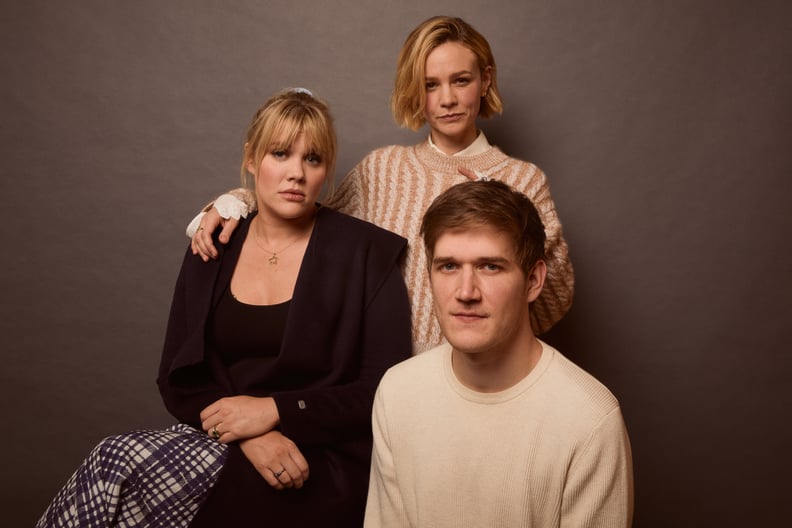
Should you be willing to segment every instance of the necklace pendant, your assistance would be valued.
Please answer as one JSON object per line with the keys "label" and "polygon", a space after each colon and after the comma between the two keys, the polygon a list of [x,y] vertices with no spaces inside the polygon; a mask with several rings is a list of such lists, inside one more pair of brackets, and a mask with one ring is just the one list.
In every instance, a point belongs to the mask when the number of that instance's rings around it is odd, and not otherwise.
{"label": "necklace pendant", "polygon": [[271,257],[268,260],[269,264],[272,265],[277,265],[279,260],[277,254],[275,253],[273,253]]}

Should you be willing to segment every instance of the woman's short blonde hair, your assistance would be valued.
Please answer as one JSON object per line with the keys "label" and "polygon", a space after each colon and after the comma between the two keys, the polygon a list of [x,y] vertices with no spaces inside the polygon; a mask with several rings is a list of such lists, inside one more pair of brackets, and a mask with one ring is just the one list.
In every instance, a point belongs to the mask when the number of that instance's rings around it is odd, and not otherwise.
{"label": "woman's short blonde hair", "polygon": [[337,143],[332,116],[326,103],[316,97],[308,90],[301,88],[285,89],[271,97],[266,102],[255,114],[247,131],[241,170],[242,185],[251,190],[255,189],[255,175],[248,170],[248,164],[258,168],[264,157],[275,148],[291,148],[300,133],[304,134],[307,148],[322,159],[327,169],[327,182],[331,189],[337,152]]}
{"label": "woman's short blonde hair", "polygon": [[391,99],[391,107],[394,118],[399,125],[414,130],[419,129],[425,122],[424,108],[426,103],[425,84],[425,70],[427,57],[435,48],[447,42],[459,42],[468,48],[476,55],[481,73],[489,67],[491,79],[489,90],[481,99],[479,116],[486,117],[501,113],[503,105],[497,86],[495,61],[487,39],[461,18],[442,16],[436,16],[425,21],[412,31],[404,43],[398,58],[394,89]]}

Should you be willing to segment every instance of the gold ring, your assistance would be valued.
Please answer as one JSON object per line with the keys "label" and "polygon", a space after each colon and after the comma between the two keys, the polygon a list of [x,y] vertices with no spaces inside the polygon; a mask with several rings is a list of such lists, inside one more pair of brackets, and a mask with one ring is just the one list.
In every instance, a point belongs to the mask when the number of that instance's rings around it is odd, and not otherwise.
{"label": "gold ring", "polygon": [[273,472],[274,475],[277,480],[285,471],[285,468],[282,468],[281,470],[277,472]]}
{"label": "gold ring", "polygon": [[212,436],[215,440],[217,440],[221,437],[221,433],[217,430],[217,425],[213,426],[213,427],[210,432]]}

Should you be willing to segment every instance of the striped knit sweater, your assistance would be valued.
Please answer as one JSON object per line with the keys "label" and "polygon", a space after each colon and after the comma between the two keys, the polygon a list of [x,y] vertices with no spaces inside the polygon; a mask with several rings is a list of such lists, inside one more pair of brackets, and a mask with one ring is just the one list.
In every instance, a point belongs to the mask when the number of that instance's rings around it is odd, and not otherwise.
{"label": "striped knit sweater", "polygon": [[[435,197],[453,185],[467,180],[457,169],[463,167],[490,178],[501,180],[527,195],[533,202],[540,214],[546,230],[546,255],[548,272],[543,292],[531,308],[532,326],[536,335],[544,333],[563,317],[572,303],[574,278],[567,247],[544,173],[533,164],[509,157],[494,146],[480,154],[469,156],[447,156],[435,150],[426,141],[414,146],[387,146],[369,153],[345,178],[327,205],[343,212],[373,223],[408,238],[409,246],[404,273],[412,308],[414,353],[422,352],[443,342],[440,328],[434,317],[425,256],[419,232],[422,215]],[[254,207],[252,195],[236,191],[231,193]]]}
{"label": "striped knit sweater", "polygon": [[383,377],[374,401],[373,422],[374,447],[365,528],[433,527],[437,528],[526,527],[571,527],[628,528],[631,524],[633,509],[632,459],[629,440],[618,402],[606,387],[544,342],[541,357],[534,369],[519,383],[501,392],[479,393],[462,385],[452,371],[450,346],[446,344],[394,366]]}

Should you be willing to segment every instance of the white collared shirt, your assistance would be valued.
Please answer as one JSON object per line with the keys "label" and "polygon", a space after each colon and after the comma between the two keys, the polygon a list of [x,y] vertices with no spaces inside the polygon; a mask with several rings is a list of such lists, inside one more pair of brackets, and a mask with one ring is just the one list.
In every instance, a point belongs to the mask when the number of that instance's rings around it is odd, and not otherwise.
{"label": "white collared shirt", "polygon": [[[484,152],[490,148],[490,145],[483,131],[479,131],[477,137],[472,143],[462,150],[452,155],[453,156],[468,156],[480,154]],[[428,140],[430,146],[438,152],[442,154],[447,155],[438,148],[433,142],[430,133]]]}

